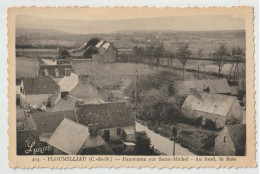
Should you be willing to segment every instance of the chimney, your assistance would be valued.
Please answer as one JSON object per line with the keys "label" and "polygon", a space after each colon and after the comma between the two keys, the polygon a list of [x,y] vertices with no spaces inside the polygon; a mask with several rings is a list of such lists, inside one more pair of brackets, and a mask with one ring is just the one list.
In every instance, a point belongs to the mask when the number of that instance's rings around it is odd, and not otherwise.
{"label": "chimney", "polygon": [[88,124],[88,125],[90,136],[96,137],[98,133],[98,124],[96,123],[94,124]]}
{"label": "chimney", "polygon": [[80,118],[80,112],[79,105],[79,101],[78,100],[74,100],[73,106],[74,104],[74,110],[77,122],[79,123],[80,119],[79,116]]}
{"label": "chimney", "polygon": [[40,62],[37,62],[37,76],[39,76],[40,68]]}
{"label": "chimney", "polygon": [[71,72],[70,68],[65,68],[65,76],[70,76]]}
{"label": "chimney", "polygon": [[202,100],[202,98],[201,94],[197,91],[196,92],[196,88],[190,88],[190,91],[193,96],[200,100]]}
{"label": "chimney", "polygon": [[196,88],[190,88],[190,92],[192,95],[196,92]]}

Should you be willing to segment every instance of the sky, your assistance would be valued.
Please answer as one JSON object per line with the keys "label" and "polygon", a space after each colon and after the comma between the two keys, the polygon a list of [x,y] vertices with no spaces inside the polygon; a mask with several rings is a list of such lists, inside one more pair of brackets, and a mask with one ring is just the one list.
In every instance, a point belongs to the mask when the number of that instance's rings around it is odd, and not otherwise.
{"label": "sky", "polygon": [[70,17],[55,15],[50,16],[34,15],[21,15],[16,15],[16,27],[19,28],[44,29],[57,30],[71,33],[76,34],[85,34],[104,33],[108,33],[125,30],[162,30],[185,31],[204,31],[227,30],[245,30],[245,21],[242,16],[226,15],[213,15],[215,14],[207,15],[197,15],[175,16],[169,16],[151,15],[151,18],[147,15],[140,15],[133,16],[117,17],[113,15],[109,17],[104,17],[92,15],[97,18],[93,18],[86,16],[74,17]]}

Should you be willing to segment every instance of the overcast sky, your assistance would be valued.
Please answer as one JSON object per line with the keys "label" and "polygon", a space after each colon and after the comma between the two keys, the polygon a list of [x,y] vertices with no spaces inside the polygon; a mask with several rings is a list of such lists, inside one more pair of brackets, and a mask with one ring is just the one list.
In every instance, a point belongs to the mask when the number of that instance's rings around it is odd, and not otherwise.
{"label": "overcast sky", "polygon": [[42,16],[20,15],[16,17],[16,27],[21,28],[44,29],[60,30],[63,31],[78,34],[108,33],[124,30],[162,30],[185,31],[203,31],[226,30],[245,30],[245,20],[241,16],[223,15],[215,15],[171,16],[154,16],[150,17],[139,15],[143,18],[136,18],[133,16],[128,16],[124,18],[120,17],[113,16],[107,17],[102,17],[92,18],[81,16],[82,17],[72,18],[73,17],[68,18],[62,17],[58,15],[54,16]]}

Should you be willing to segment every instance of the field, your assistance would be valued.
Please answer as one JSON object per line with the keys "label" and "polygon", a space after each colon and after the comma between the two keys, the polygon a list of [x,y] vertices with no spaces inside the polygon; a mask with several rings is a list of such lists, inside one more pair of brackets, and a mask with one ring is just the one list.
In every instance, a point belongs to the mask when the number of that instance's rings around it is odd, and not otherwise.
{"label": "field", "polygon": [[245,50],[245,31],[204,31],[198,32],[192,31],[188,32],[170,31],[125,31],[123,32],[116,32],[108,34],[85,34],[87,35],[79,34],[81,35],[73,34],[64,34],[55,36],[51,35],[40,35],[36,32],[37,36],[35,38],[33,33],[28,34],[23,37],[19,35],[16,39],[18,44],[22,44],[26,43],[40,46],[45,45],[63,46],[71,48],[76,48],[89,40],[90,38],[97,37],[107,41],[111,43],[117,48],[134,48],[135,45],[146,46],[149,40],[158,40],[163,42],[164,49],[166,52],[173,53],[182,45],[186,43],[189,43],[190,48],[193,53],[193,56],[197,54],[199,49],[203,49],[202,54],[206,57],[216,49],[219,43],[223,43],[226,44],[227,48],[231,50],[234,47],[238,46]]}

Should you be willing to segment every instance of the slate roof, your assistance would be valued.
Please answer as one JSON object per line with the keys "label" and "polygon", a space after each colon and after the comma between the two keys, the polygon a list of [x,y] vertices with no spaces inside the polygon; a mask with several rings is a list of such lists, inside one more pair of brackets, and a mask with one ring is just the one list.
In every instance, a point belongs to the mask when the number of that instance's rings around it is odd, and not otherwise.
{"label": "slate roof", "polygon": [[103,45],[104,41],[102,39],[101,41],[97,43],[95,47],[98,48],[99,48]]}
{"label": "slate roof", "polygon": [[67,96],[65,97],[60,99],[53,107],[51,111],[54,112],[68,110],[73,110],[74,108],[73,104],[75,99],[73,97]]}
{"label": "slate roof", "polygon": [[78,75],[73,73],[71,73],[70,76],[64,76],[58,83],[61,89],[61,91],[66,91],[70,92],[78,83]]}
{"label": "slate roof", "polygon": [[218,94],[229,94],[231,93],[231,89],[226,79],[217,79],[215,80],[202,80],[190,81],[186,81],[180,82],[179,86],[178,87],[179,92],[183,95],[189,94],[190,92],[190,88],[194,88],[197,90],[195,91],[204,92],[203,88],[209,87],[209,93]]}
{"label": "slate roof", "polygon": [[73,121],[76,121],[76,116],[75,118],[74,110],[67,110],[65,111],[47,112],[36,112],[32,113],[31,119],[30,119],[33,123],[33,125],[39,134],[44,134],[52,132],[56,131],[55,130],[65,117]]}
{"label": "slate roof", "polygon": [[228,113],[233,103],[236,99],[235,97],[231,96],[224,95],[218,94],[200,93],[196,92],[197,95],[193,95],[191,94],[187,96],[182,106],[182,108],[186,109],[190,109],[203,112],[219,115],[223,116],[227,116]]}
{"label": "slate roof", "polygon": [[105,52],[110,46],[110,43],[106,43],[104,44],[103,44],[102,48],[103,48]]}
{"label": "slate roof", "polygon": [[135,116],[131,108],[127,106],[126,106],[125,102],[115,102],[111,103],[93,104],[82,104],[78,106],[79,108],[79,116],[83,115],[82,122],[84,124],[91,124],[98,123],[98,127],[101,129],[105,128],[120,127],[131,126],[135,125]]}
{"label": "slate roof", "polygon": [[94,98],[98,96],[98,92],[96,88],[90,84],[88,83],[79,83],[81,84],[77,84],[70,92],[70,95],[75,97],[78,98]]}
{"label": "slate roof", "polygon": [[26,78],[22,79],[24,87],[25,91],[25,95],[42,94],[54,94],[59,88],[59,86],[54,79],[50,77],[45,77],[46,76],[42,77]]}
{"label": "slate roof", "polygon": [[236,149],[238,149],[245,148],[246,140],[246,125],[244,124],[237,124],[233,125],[228,125],[226,126],[231,138]]}
{"label": "slate roof", "polygon": [[84,144],[86,140],[89,135],[89,132],[88,127],[75,122],[65,118],[60,124],[55,131],[48,142],[48,144],[49,144],[70,155],[76,155]]}

